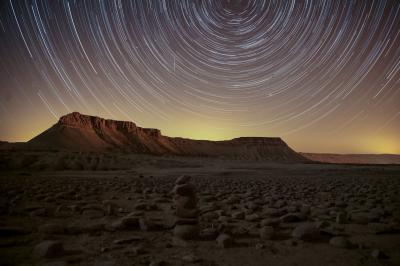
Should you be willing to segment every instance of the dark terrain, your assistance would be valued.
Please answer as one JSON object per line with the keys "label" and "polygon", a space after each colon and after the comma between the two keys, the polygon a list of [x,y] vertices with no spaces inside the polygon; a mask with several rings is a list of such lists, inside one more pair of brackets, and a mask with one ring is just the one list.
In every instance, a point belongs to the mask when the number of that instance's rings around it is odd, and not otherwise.
{"label": "dark terrain", "polygon": [[[400,177],[400,165],[337,165],[233,161],[224,159],[201,158],[161,157],[142,155],[66,153],[30,152],[34,162],[42,160],[42,165],[26,162],[26,169],[3,170],[0,177],[1,213],[0,232],[1,236],[0,255],[2,265],[400,265],[399,205]],[[176,203],[172,192],[176,178],[182,175],[189,175],[197,193],[198,226],[200,233],[189,240],[179,243],[173,242]],[[49,166],[51,159],[58,156],[66,158],[59,171]],[[7,158],[9,163],[22,152],[13,151],[2,155],[2,161]]]}
{"label": "dark terrain", "polygon": [[204,141],[162,136],[159,130],[141,128],[130,122],[109,120],[73,113],[63,117],[49,129],[26,143],[0,142],[0,265],[103,265],[293,265],[400,265],[400,165],[387,163],[396,162],[397,157],[374,157],[372,161],[386,164],[362,164],[365,160],[347,161],[342,164],[322,164],[309,159],[341,159],[350,157],[302,154],[295,152],[281,138],[240,138],[224,141]]}

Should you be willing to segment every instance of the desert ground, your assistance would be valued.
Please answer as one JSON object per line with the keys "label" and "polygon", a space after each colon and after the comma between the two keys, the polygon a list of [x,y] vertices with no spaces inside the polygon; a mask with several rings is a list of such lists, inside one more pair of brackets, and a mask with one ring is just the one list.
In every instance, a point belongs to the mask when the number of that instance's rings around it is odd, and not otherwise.
{"label": "desert ground", "polygon": [[[252,162],[205,158],[156,157],[143,155],[45,152],[8,152],[0,153],[0,265],[236,265],[400,265],[400,165],[350,165],[328,164],[283,164],[259,161]],[[185,226],[177,213],[181,199],[196,198],[191,205],[196,217],[189,226]]]}

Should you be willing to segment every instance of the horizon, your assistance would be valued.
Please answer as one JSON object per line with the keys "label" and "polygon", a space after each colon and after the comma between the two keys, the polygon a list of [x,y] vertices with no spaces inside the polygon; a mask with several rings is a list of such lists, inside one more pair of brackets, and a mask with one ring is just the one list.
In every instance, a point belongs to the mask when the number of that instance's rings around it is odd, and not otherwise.
{"label": "horizon", "polygon": [[161,135],[168,137],[179,138],[185,138],[193,140],[217,141],[228,141],[237,138],[279,138],[283,140],[288,146],[297,152],[302,153],[330,154],[337,155],[359,155],[357,154],[366,155],[400,155],[400,153],[367,153],[369,152],[361,153],[351,153],[329,152],[331,151],[323,152],[318,152],[310,151],[298,150],[294,147],[287,141],[283,138],[278,136],[237,136],[230,138],[212,139],[208,139],[194,138],[189,136],[185,136],[177,135],[175,136],[164,133],[162,129],[154,127],[145,127],[139,124],[134,121],[116,119],[107,117],[103,117],[96,115],[85,114],[77,111],[73,111],[63,115],[48,127],[37,134],[25,140],[17,141],[12,141],[0,139],[0,141],[4,141],[12,143],[15,142],[27,142],[32,139],[39,135],[54,125],[57,124],[60,118],[69,115],[73,113],[77,113],[81,115],[86,116],[96,117],[101,119],[122,122],[132,122],[137,126],[142,128],[153,129],[157,129],[161,131]]}
{"label": "horizon", "polygon": [[165,136],[210,140],[224,140],[240,137],[280,137],[293,149],[301,152],[347,154],[400,154],[400,84],[400,32],[396,26],[400,24],[400,1],[349,1],[293,3],[243,0],[233,1],[134,1],[130,4],[112,1],[105,3],[65,1],[35,1],[31,3],[9,0],[0,11],[0,108],[0,140],[15,142],[27,141],[50,127],[63,114],[76,110],[82,113],[119,120],[131,121],[143,127],[160,129]]}

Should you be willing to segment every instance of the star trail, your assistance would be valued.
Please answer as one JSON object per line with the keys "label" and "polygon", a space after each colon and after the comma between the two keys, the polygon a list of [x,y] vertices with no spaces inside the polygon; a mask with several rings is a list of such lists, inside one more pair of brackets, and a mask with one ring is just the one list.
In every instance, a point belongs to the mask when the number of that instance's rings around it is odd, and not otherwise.
{"label": "star trail", "polygon": [[26,141],[55,123],[60,116],[73,111],[114,119],[135,121],[139,126],[160,128],[164,135],[188,137],[198,139],[227,139],[240,136],[280,136],[298,151],[358,153],[400,153],[400,1],[383,1],[267,0],[116,0],[80,1],[76,0],[54,1],[8,0],[1,4],[0,21],[0,140]]}

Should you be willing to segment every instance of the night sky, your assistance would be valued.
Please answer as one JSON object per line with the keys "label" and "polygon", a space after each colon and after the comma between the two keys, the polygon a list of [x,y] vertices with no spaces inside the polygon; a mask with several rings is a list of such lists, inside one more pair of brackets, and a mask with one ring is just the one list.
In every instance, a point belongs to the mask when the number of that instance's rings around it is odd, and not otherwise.
{"label": "night sky", "polygon": [[130,120],[143,127],[159,128],[164,135],[217,140],[243,136],[280,136],[296,151],[348,153],[400,153],[400,1],[346,0],[341,1],[319,0],[290,1],[280,0],[102,0],[74,0],[56,1],[8,0],[1,1],[0,22],[0,139],[10,141],[26,141],[54,124],[60,116],[73,111],[119,120]]}

